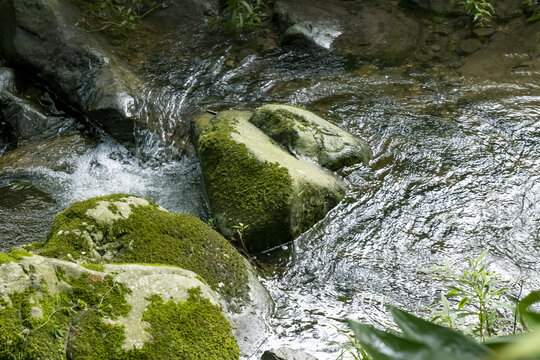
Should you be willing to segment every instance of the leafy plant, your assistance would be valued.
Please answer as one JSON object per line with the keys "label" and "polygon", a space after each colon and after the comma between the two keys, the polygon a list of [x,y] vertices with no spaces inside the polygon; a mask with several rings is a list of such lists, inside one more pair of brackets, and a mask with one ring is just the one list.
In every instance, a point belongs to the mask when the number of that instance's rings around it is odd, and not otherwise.
{"label": "leafy plant", "polygon": [[217,225],[216,218],[209,218],[208,221],[208,223],[214,230],[217,229]]}
{"label": "leafy plant", "polygon": [[211,29],[219,24],[225,33],[240,33],[253,30],[259,26],[264,16],[261,0],[226,0],[226,1],[219,14],[217,14],[210,10],[209,23]]}
{"label": "leafy plant", "polygon": [[75,25],[86,31],[93,32],[97,32],[108,31],[125,35],[128,30],[134,30],[139,20],[143,18],[156,9],[168,7],[166,0],[94,0],[87,8]]}
{"label": "leafy plant", "polygon": [[540,18],[540,11],[539,4],[538,0],[524,0],[522,3],[523,9],[524,7],[524,12],[529,15],[528,16],[527,21],[532,22],[538,21]]}
{"label": "leafy plant", "polygon": [[236,225],[232,226],[232,228],[236,230],[236,237],[240,245],[242,250],[244,251],[246,255],[250,253],[249,252],[246,246],[244,239],[244,234],[245,230],[250,226],[247,224],[245,225],[241,222]]}
{"label": "leafy plant", "polygon": [[[498,334],[504,329],[508,329],[515,322],[512,313],[513,305],[503,300],[503,296],[509,289],[498,274],[489,270],[485,257],[489,251],[486,250],[476,258],[469,255],[466,259],[466,266],[462,270],[458,270],[446,260],[444,265],[439,265],[432,268],[433,276],[446,282],[447,293],[441,295],[438,307],[434,310],[435,314],[433,319],[453,329],[459,330],[468,335],[474,336],[484,340]],[[503,313],[509,315],[504,318]]]}
{"label": "leafy plant", "polygon": [[[535,359],[540,356],[540,332],[538,327],[539,323],[535,323],[537,328],[536,332],[505,337],[494,346],[494,342],[487,344],[481,344],[456,331],[428,321],[421,319],[394,307],[389,308],[395,322],[403,333],[397,334],[387,331],[383,331],[370,326],[352,320],[348,322],[359,344],[372,356],[373,360],[452,360],[488,360]],[[532,302],[540,302],[540,293],[537,292],[537,298]],[[528,311],[529,315],[540,316],[540,314]]]}
{"label": "leafy plant", "polygon": [[489,1],[485,0],[459,0],[458,3],[462,5],[465,11],[469,14],[473,16],[473,21],[477,23],[482,25],[490,21],[492,16],[495,12],[493,5]]}

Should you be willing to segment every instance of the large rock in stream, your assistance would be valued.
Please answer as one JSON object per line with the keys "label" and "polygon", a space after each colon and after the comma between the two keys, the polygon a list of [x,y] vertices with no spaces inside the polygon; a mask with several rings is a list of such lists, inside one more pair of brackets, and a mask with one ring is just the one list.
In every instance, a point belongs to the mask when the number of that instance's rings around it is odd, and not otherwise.
{"label": "large rock in stream", "polygon": [[[232,238],[239,224],[247,225],[241,237],[249,251],[260,251],[282,244],[295,238],[325,216],[329,210],[338,204],[345,194],[346,186],[344,182],[331,172],[306,159],[296,158],[250,122],[250,119],[259,124],[258,117],[271,108],[265,107],[254,113],[242,111],[223,111],[214,116],[207,114],[195,119],[195,130],[198,135],[198,147],[204,179],[210,203],[220,232]],[[294,131],[297,126],[290,123],[289,130]]]}
{"label": "large rock in stream", "polygon": [[330,50],[339,54],[349,55],[360,60],[381,60],[390,64],[402,63],[412,56],[422,37],[418,22],[400,9],[387,2],[331,0],[276,0],[274,4],[274,11],[282,36],[282,43],[293,43],[297,45]]}
{"label": "large rock in stream", "polygon": [[57,215],[47,236],[46,242],[36,251],[41,255],[84,264],[131,263],[160,264],[176,266],[194,272],[216,292],[231,322],[243,354],[254,352],[267,334],[265,319],[272,310],[272,302],[266,290],[258,280],[254,271],[248,262],[241,256],[231,244],[208,225],[192,215],[172,213],[145,199],[123,194],[117,194],[104,197],[93,198],[74,204]]}
{"label": "large rock in stream", "polygon": [[139,120],[136,112],[137,96],[140,86],[140,81],[91,35],[76,29],[74,25],[78,19],[78,11],[66,1],[40,0],[1,0],[0,5],[0,48],[11,62],[32,69],[67,101],[82,111],[93,121],[99,124],[113,136],[121,141],[133,140],[133,133]]}
{"label": "large rock in stream", "polygon": [[43,102],[47,101],[51,102],[49,109],[36,101],[33,101],[21,95],[22,92],[17,88],[17,83],[14,69],[0,67],[0,116],[3,120],[3,125],[6,129],[9,128],[10,135],[13,139],[14,145],[18,145],[32,141],[38,141],[54,137],[64,133],[73,132],[75,129],[75,120],[56,109],[47,93],[42,96]]}
{"label": "large rock in stream", "polygon": [[215,292],[196,274],[190,271],[175,267],[128,264],[80,265],[65,261],[33,255],[20,250],[0,255],[0,358],[5,359],[17,358],[32,359],[144,359],[149,360],[164,359],[239,359],[239,349]]}

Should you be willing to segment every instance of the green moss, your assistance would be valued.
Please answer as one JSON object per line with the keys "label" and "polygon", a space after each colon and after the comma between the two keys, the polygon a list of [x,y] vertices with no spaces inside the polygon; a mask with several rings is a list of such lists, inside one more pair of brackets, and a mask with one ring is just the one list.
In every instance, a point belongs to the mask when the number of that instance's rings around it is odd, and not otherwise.
{"label": "green moss", "polygon": [[130,354],[122,349],[122,345],[125,340],[125,336],[124,327],[104,323],[99,311],[95,309],[89,309],[82,312],[74,319],[73,331],[77,334],[69,344],[67,351],[72,359],[83,360],[106,360],[137,359]]}
{"label": "green moss", "polygon": [[317,222],[325,217],[328,212],[339,203],[342,197],[330,192],[313,184],[307,183],[302,183],[297,190],[296,200],[293,206],[293,212],[294,216],[293,223],[292,232],[294,236],[298,236],[310,228]]}
{"label": "green moss", "polygon": [[[212,288],[228,298],[248,298],[247,270],[243,258],[223,237],[197,218],[189,215],[171,213],[160,210],[156,204],[149,202],[148,206],[131,206],[131,214],[126,218],[122,217],[109,225],[98,222],[87,214],[87,210],[96,208],[99,201],[121,201],[130,195],[119,194],[110,196],[94,198],[74,204],[69,208],[57,215],[49,232],[47,241],[40,253],[41,255],[68,260],[77,259],[82,262],[101,263],[105,261],[98,255],[106,255],[107,262],[123,263],[166,264],[190,270],[202,276]],[[108,208],[114,213],[118,213],[118,209]]]}
{"label": "green moss", "polygon": [[[60,294],[55,296],[51,295],[44,281],[41,282],[38,288],[30,288],[21,293],[10,294],[10,303],[5,303],[0,311],[0,359],[66,359],[65,345],[67,341],[66,337],[70,330],[70,324],[84,312],[94,312],[100,315],[100,323],[104,325],[101,319],[105,316],[113,319],[121,315],[125,315],[130,311],[124,296],[130,291],[125,286],[114,282],[111,277],[101,277],[86,273],[78,278],[67,279],[64,271],[57,268],[56,272],[72,286],[72,291]],[[33,316],[33,309],[38,309],[42,316],[38,317]],[[96,340],[98,342],[107,342],[103,337]],[[97,348],[95,346],[91,353],[95,356]]]}
{"label": "green moss", "polygon": [[[64,311],[57,311],[63,304],[59,304],[57,299],[49,295],[46,290],[40,293],[39,302],[36,296],[36,289],[28,289],[22,293],[15,293],[10,295],[11,304],[0,310],[0,358],[5,359],[65,359],[60,354],[64,354],[64,344],[68,323],[68,317]],[[43,316],[39,318],[32,316],[32,310],[35,306],[41,309]]]}
{"label": "green moss", "polygon": [[143,320],[150,324],[148,331],[154,340],[144,343],[143,348],[126,350],[121,349],[125,339],[124,327],[104,323],[99,312],[94,309],[84,310],[74,321],[74,331],[77,335],[69,345],[68,352],[71,358],[82,360],[155,360],[181,359],[185,360],[198,359],[210,360],[219,359],[239,359],[239,353],[238,346],[232,334],[231,327],[221,313],[220,308],[211,304],[209,300],[200,296],[200,289],[190,289],[190,297],[184,302],[176,303],[172,301],[165,302],[161,297],[155,295],[150,298],[151,302],[143,314]]}
{"label": "green moss", "polygon": [[13,250],[8,253],[0,253],[0,265],[10,262],[17,262],[23,257],[33,256],[32,255],[32,254],[25,250]]}
{"label": "green moss", "polygon": [[231,133],[235,131],[233,120],[223,120],[213,124],[199,139],[199,151],[204,178],[207,185],[208,196],[214,213],[224,215],[218,219],[220,229],[229,228],[240,223],[249,225],[244,234],[244,238],[250,250],[259,250],[266,249],[276,244],[276,238],[283,242],[290,240],[289,228],[290,224],[289,211],[291,200],[291,187],[292,181],[288,170],[277,163],[261,162],[252,156],[245,145],[232,140]]}
{"label": "green moss", "polygon": [[155,340],[144,344],[143,351],[153,355],[151,359],[159,360],[178,359],[190,360],[201,359],[239,359],[239,353],[238,346],[232,334],[232,330],[229,324],[222,315],[220,309],[214,305],[207,299],[200,296],[200,290],[198,288],[190,290],[190,298],[184,303],[176,303],[171,301],[165,302],[158,296],[152,296],[151,303],[143,315],[143,320],[147,321],[151,326],[149,330]]}
{"label": "green moss", "polygon": [[55,273],[56,277],[60,280],[65,281],[67,280],[65,276],[65,270],[60,266],[56,266],[55,269]]}
{"label": "green moss", "polygon": [[305,119],[286,110],[278,110],[260,109],[251,116],[250,121],[259,128],[266,134],[278,143],[282,145],[290,151],[295,148],[295,144],[298,138],[298,131],[296,128],[297,124],[305,123]]}
{"label": "green moss", "polygon": [[88,263],[84,263],[79,265],[90,270],[99,272],[103,272],[104,268],[103,264]]}
{"label": "green moss", "polygon": [[125,285],[114,282],[112,276],[107,276],[103,279],[101,276],[88,273],[84,273],[78,278],[70,279],[69,283],[72,287],[71,297],[77,301],[77,305],[81,308],[95,308],[100,311],[101,315],[113,318],[120,316],[126,316],[129,312],[130,308],[125,299],[125,295],[131,291]]}
{"label": "green moss", "polygon": [[150,325],[147,331],[152,335],[152,340],[143,344],[142,348],[125,350],[123,346],[125,339],[125,328],[113,322],[122,316],[127,316],[130,309],[125,297],[131,291],[123,284],[115,282],[112,276],[85,272],[78,277],[69,277],[65,270],[57,267],[55,273],[61,277],[52,281],[69,285],[58,287],[64,291],[52,295],[44,280],[22,292],[16,292],[9,295],[9,301],[0,298],[0,359],[33,359],[126,360],[182,359],[239,359],[238,349],[229,324],[221,313],[221,309],[200,296],[199,288],[190,290],[190,297],[183,303],[166,302],[156,295],[152,297],[142,320]]}

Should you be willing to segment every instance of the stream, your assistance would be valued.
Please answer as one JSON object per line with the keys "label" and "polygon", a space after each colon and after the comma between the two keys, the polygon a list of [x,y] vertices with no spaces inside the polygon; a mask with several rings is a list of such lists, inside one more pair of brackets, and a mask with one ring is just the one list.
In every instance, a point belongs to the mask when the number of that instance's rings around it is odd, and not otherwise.
{"label": "stream", "polygon": [[[461,264],[467,255],[478,255],[487,248],[492,268],[512,283],[526,279],[525,289],[540,288],[540,84],[538,74],[514,73],[507,81],[498,83],[461,78],[438,69],[424,69],[411,66],[384,69],[368,63],[355,63],[327,54],[308,54],[285,49],[268,50],[264,55],[248,52],[231,67],[225,63],[239,50],[237,44],[184,29],[175,40],[168,40],[160,54],[140,66],[150,86],[144,96],[149,107],[162,113],[159,138],[170,138],[196,114],[205,110],[248,109],[276,101],[306,108],[369,142],[375,155],[368,166],[358,165],[341,170],[350,187],[347,197],[321,221],[293,242],[259,257],[273,264],[276,270],[263,281],[276,303],[275,315],[269,321],[274,332],[261,348],[285,346],[304,350],[322,359],[335,359],[345,338],[339,329],[346,329],[346,317],[384,327],[392,325],[384,304],[392,304],[420,314],[437,298],[442,285],[425,270],[444,259]],[[69,159],[68,171],[54,171],[36,167],[16,176],[0,176],[0,210],[0,249],[43,239],[55,213],[74,202],[96,196],[122,192],[146,197],[172,211],[190,213],[206,220],[211,216],[201,188],[201,174],[196,156],[189,152],[183,155],[160,144],[154,135],[140,134],[136,149],[128,149],[105,135],[99,135],[97,146]]]}

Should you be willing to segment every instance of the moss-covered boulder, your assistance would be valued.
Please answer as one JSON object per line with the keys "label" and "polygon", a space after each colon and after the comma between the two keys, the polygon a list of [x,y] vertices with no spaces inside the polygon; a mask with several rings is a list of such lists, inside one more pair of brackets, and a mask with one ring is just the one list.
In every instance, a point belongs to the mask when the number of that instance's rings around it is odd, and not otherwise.
{"label": "moss-covered boulder", "polygon": [[169,212],[151,201],[131,195],[117,194],[103,197],[98,197],[75,203],[65,210],[57,214],[44,243],[34,245],[34,250],[41,255],[96,266],[108,263],[126,263],[163,264],[177,266],[194,272],[220,295],[220,300],[233,326],[233,330],[238,340],[242,353],[252,353],[263,340],[267,331],[264,319],[272,310],[272,301],[263,285],[259,282],[255,273],[250,265],[227,240],[209,226],[197,218],[190,215]]}
{"label": "moss-covered boulder", "polygon": [[105,265],[94,271],[70,262],[18,252],[0,255],[0,282],[0,359],[86,359],[90,360],[121,359],[153,360],[160,359],[239,359],[239,349],[231,330],[231,326],[223,314],[216,294],[192,272],[175,267],[134,265]]}
{"label": "moss-covered boulder", "polygon": [[198,147],[202,170],[210,204],[220,231],[227,236],[233,236],[236,226],[240,223],[249,226],[244,230],[243,238],[249,250],[256,251],[267,249],[291,240],[308,229],[319,220],[342,199],[346,191],[346,185],[332,173],[308,161],[296,158],[283,149],[250,122],[251,112],[225,111],[213,116],[206,114],[195,120],[195,132],[198,136]]}
{"label": "moss-covered boulder", "polygon": [[336,170],[359,162],[367,163],[372,156],[372,151],[365,141],[343,130],[309,111],[293,106],[277,104],[269,104],[258,108],[250,118],[250,122],[259,128],[265,133],[296,156],[316,162],[322,166],[332,170]]}
{"label": "moss-covered boulder", "polygon": [[65,210],[57,214],[47,236],[47,240],[39,252],[40,255],[84,263],[135,263],[175,265],[197,273],[214,289],[227,298],[248,298],[248,271],[243,257],[219,234],[206,224],[194,216],[169,212],[156,204],[142,198],[121,194],[108,196],[92,198],[85,201],[75,203]]}

